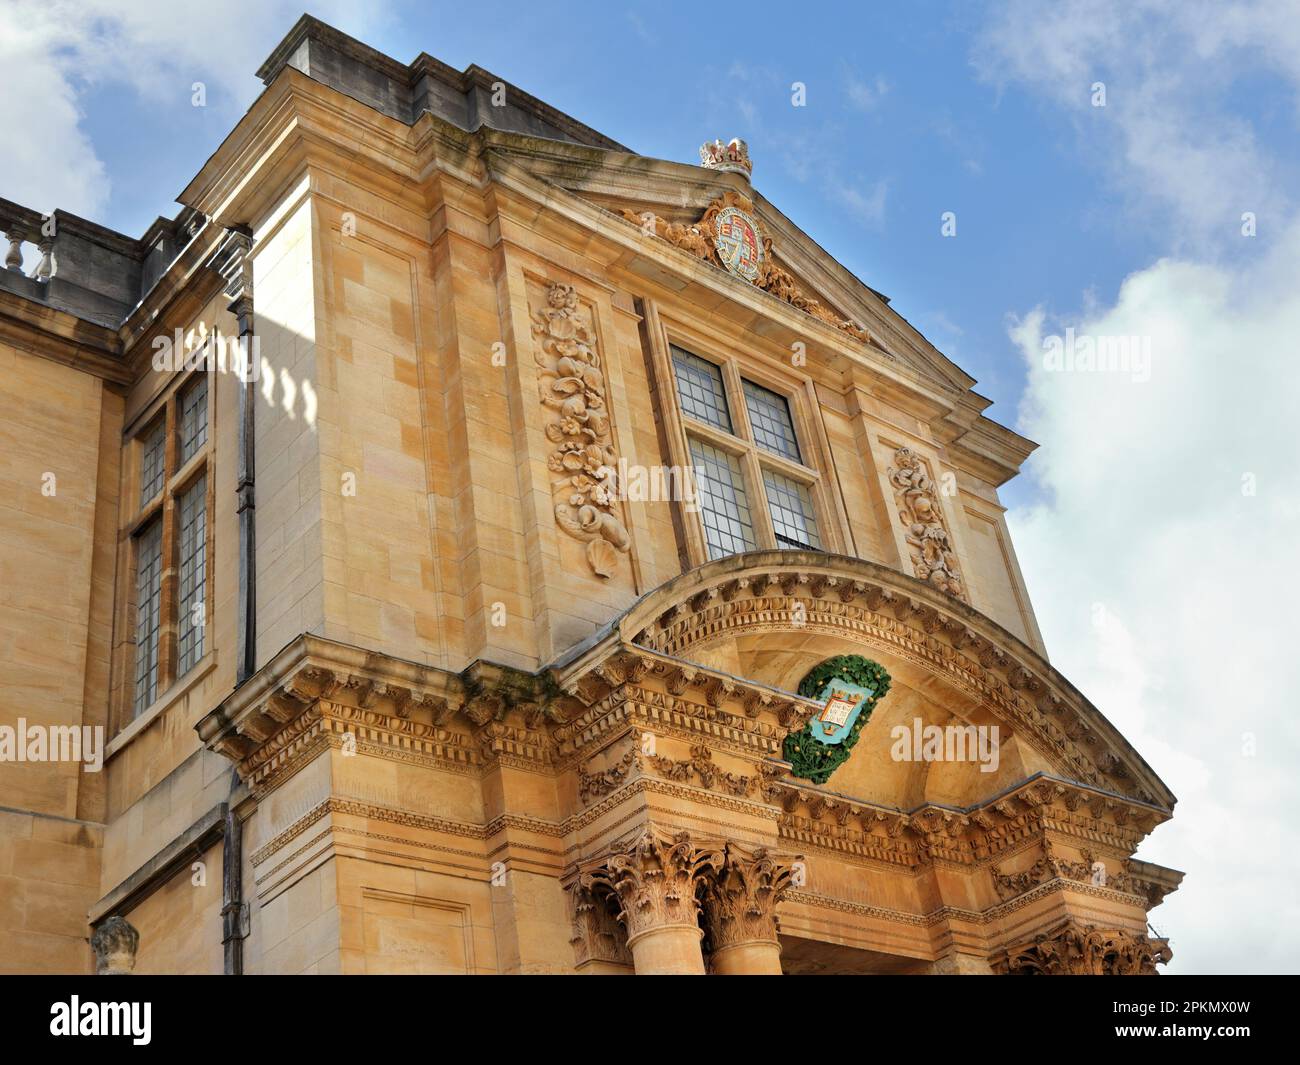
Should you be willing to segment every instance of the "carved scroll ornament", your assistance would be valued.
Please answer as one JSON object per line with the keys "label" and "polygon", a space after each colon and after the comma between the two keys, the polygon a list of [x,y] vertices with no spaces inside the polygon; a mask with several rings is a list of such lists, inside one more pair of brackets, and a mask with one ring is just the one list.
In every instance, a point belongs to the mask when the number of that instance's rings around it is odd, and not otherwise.
{"label": "carved scroll ornament", "polygon": [[940,590],[962,600],[967,598],[955,551],[937,501],[935,487],[923,459],[908,447],[896,449],[893,457],[895,464],[888,469],[888,478],[893,489],[897,510],[903,529],[915,575]]}
{"label": "carved scroll ornament", "polygon": [[540,369],[538,385],[540,401],[553,413],[545,434],[555,446],[548,459],[548,468],[553,474],[554,512],[557,523],[567,534],[587,544],[586,558],[593,572],[604,579],[614,575],[619,554],[629,552],[630,538],[618,508],[616,473],[618,462],[610,430],[604,378],[594,331],[573,286],[557,283],[547,286],[545,308],[533,314],[532,330],[537,341],[535,359]]}

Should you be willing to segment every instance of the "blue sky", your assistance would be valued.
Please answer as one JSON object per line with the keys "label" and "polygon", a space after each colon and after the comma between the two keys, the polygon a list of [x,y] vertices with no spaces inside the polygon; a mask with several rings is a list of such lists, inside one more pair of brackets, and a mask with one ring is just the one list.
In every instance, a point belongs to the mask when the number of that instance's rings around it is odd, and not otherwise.
{"label": "blue sky", "polygon": [[[1012,425],[1025,378],[1019,354],[1007,338],[1006,313],[1037,305],[1074,307],[1085,289],[1109,299],[1128,271],[1161,253],[1160,234],[1118,217],[1112,195],[1080,154],[1076,122],[1103,124],[1106,110],[1080,107],[1074,116],[1043,106],[1032,94],[993,83],[976,64],[982,15],[971,5],[801,5],[796,18],[782,5],[749,4],[731,17],[683,2],[645,9],[605,3],[556,6],[506,2],[483,5],[413,4],[363,5],[360,17],[341,4],[321,15],[403,61],[423,49],[458,68],[477,63],[646,155],[694,162],[697,145],[706,138],[740,136],[750,142],[757,188],[857,276],[884,293],[929,339],[978,379],[997,419]],[[295,19],[293,6],[281,6],[282,18],[261,18],[234,56],[167,64],[128,81],[96,68],[91,78],[73,77],[84,130],[108,177],[94,218],[134,235],[163,213],[260,87],[251,73]],[[940,215],[957,213],[957,237],[940,237]],[[207,107],[191,106],[192,82],[205,82]],[[791,106],[794,82],[806,85],[806,107]],[[104,47],[120,37],[101,22]],[[1023,477],[1010,497],[1031,487]],[[1078,85],[1081,104],[1090,87]]]}
{"label": "blue sky", "polygon": [[[701,140],[739,136],[750,142],[756,188],[976,378],[994,417],[1043,445],[1003,494],[1015,545],[1053,663],[1096,703],[1180,797],[1176,818],[1142,845],[1138,856],[1187,871],[1186,885],[1151,915],[1175,939],[1172,972],[1295,972],[1300,909],[1292,883],[1300,833],[1288,811],[1300,802],[1300,661],[1290,636],[1300,583],[1300,473],[1294,429],[1300,405],[1300,215],[1293,190],[1300,187],[1300,4],[1292,0],[1009,0],[1003,3],[659,5],[493,3],[489,5],[322,0],[311,12],[405,62],[423,50],[459,68],[475,62],[643,154],[693,163]],[[220,18],[204,0],[11,0],[0,4],[1,195],[39,209],[64,208],[138,236],[172,201],[260,89],[253,72],[302,11],[283,0],[225,0]],[[1151,374],[1058,372],[1043,362],[1044,342],[1069,328],[1084,336],[1138,336],[1151,345]],[[939,235],[944,211],[957,213],[957,237]],[[206,83],[207,107],[191,107],[193,82]],[[791,83],[805,84],[807,107],[791,106]],[[1106,107],[1091,106],[1093,82],[1106,83]]]}

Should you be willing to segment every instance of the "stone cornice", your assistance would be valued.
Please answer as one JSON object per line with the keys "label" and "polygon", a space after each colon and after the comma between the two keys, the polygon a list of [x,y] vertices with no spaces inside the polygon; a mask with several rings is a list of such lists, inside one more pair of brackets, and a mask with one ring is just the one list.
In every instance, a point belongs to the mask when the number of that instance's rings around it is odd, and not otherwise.
{"label": "stone cornice", "polygon": [[933,860],[964,866],[978,865],[1050,830],[1083,846],[1097,844],[1128,855],[1166,814],[1149,804],[1039,773],[1013,788],[973,806],[957,807],[926,803],[905,811],[827,791],[787,777],[770,781],[768,800],[782,807],[781,832],[810,846],[865,855],[898,864],[913,866]]}
{"label": "stone cornice", "polygon": [[132,376],[123,359],[121,340],[116,330],[87,321],[67,311],[59,310],[8,291],[0,290],[0,341],[33,355],[51,360],[91,374],[119,386],[129,385]]}
{"label": "stone cornice", "polygon": [[[581,758],[637,717],[687,738],[706,736],[743,753],[765,757],[777,756],[786,732],[799,729],[818,708],[814,702],[794,694],[675,657],[616,641],[600,644],[593,652],[551,672],[571,706],[554,731],[561,759]],[[647,677],[663,685],[664,692],[646,687]]]}

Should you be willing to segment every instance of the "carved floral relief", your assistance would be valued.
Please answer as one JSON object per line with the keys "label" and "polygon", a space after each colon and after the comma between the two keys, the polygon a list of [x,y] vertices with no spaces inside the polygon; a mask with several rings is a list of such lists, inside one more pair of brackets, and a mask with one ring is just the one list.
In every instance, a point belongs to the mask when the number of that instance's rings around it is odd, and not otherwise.
{"label": "carved floral relief", "polygon": [[606,579],[615,573],[619,555],[630,551],[630,538],[618,504],[616,474],[618,462],[610,428],[605,380],[594,330],[572,285],[553,283],[546,288],[546,306],[532,315],[540,401],[550,412],[545,434],[554,447],[547,461],[552,479],[555,520],[568,535],[587,544],[586,557],[593,573]]}
{"label": "carved floral relief", "polygon": [[908,447],[895,450],[894,464],[887,471],[915,575],[940,590],[962,600],[967,598],[955,551],[936,497],[936,489],[923,459]]}

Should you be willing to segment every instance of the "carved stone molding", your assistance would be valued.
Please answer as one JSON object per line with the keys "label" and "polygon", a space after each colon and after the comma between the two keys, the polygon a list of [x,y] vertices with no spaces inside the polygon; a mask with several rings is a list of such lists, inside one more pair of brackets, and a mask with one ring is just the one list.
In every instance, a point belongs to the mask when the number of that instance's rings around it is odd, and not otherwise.
{"label": "carved stone molding", "polygon": [[967,597],[956,555],[937,497],[936,488],[924,459],[908,447],[896,449],[893,457],[895,465],[887,471],[915,576],[940,590],[964,601]]}
{"label": "carved stone molding", "polygon": [[715,951],[747,942],[777,943],[778,922],[775,908],[795,885],[795,866],[803,859],[797,855],[779,854],[764,848],[729,841],[722,867],[705,882],[704,911],[710,947]]}
{"label": "carved stone molding", "polygon": [[681,782],[687,782],[693,779],[702,787],[709,790],[719,790],[732,796],[745,797],[754,792],[759,784],[759,777],[742,775],[723,770],[714,763],[711,749],[702,745],[693,745],[690,750],[690,758],[686,760],[675,760],[662,756],[648,756],[646,760],[666,779]]}
{"label": "carved stone molding", "polygon": [[738,209],[753,219],[758,228],[762,246],[761,263],[754,284],[804,312],[865,343],[873,342],[870,333],[855,322],[840,317],[819,301],[807,295],[789,272],[776,264],[772,252],[772,243],[758,219],[751,199],[729,189],[710,203],[699,220],[692,224],[669,222],[652,212],[638,212],[625,208],[620,212],[625,219],[720,269],[725,269],[716,247],[716,221],[722,212],[729,209]]}
{"label": "carved stone molding", "polygon": [[723,865],[724,849],[720,841],[694,838],[686,831],[670,833],[654,825],[647,825],[628,843],[613,845],[606,856],[582,864],[574,890],[587,892],[596,898],[612,896],[618,903],[617,918],[627,930],[629,941],[640,934],[664,926],[695,926],[700,910],[699,896],[702,880]]}
{"label": "carved stone molding", "polygon": [[619,555],[630,551],[630,537],[621,514],[617,488],[618,457],[613,444],[606,395],[606,384],[595,333],[572,285],[553,283],[546,287],[546,307],[534,313],[532,329],[537,342],[534,358],[539,368],[539,399],[552,415],[544,431],[554,447],[547,461],[553,478],[554,519],[567,534],[587,544],[586,558],[593,572],[604,579],[614,575]]}
{"label": "carved stone molding", "polygon": [[1037,934],[1032,941],[1009,948],[992,960],[995,973],[1018,975],[1157,975],[1157,964],[1166,963],[1173,957],[1167,942],[1120,930],[1104,929],[1071,921],[1051,932]]}
{"label": "carved stone molding", "polygon": [[998,898],[1005,901],[1024,893],[1056,875],[1051,862],[1045,857],[1041,857],[1026,870],[1016,873],[1003,873],[997,865],[991,866],[990,871]]}
{"label": "carved stone molding", "polygon": [[580,800],[584,802],[606,795],[620,787],[628,780],[638,763],[638,752],[635,746],[629,746],[625,753],[611,764],[600,770],[592,770],[589,765],[578,767],[578,787]]}

